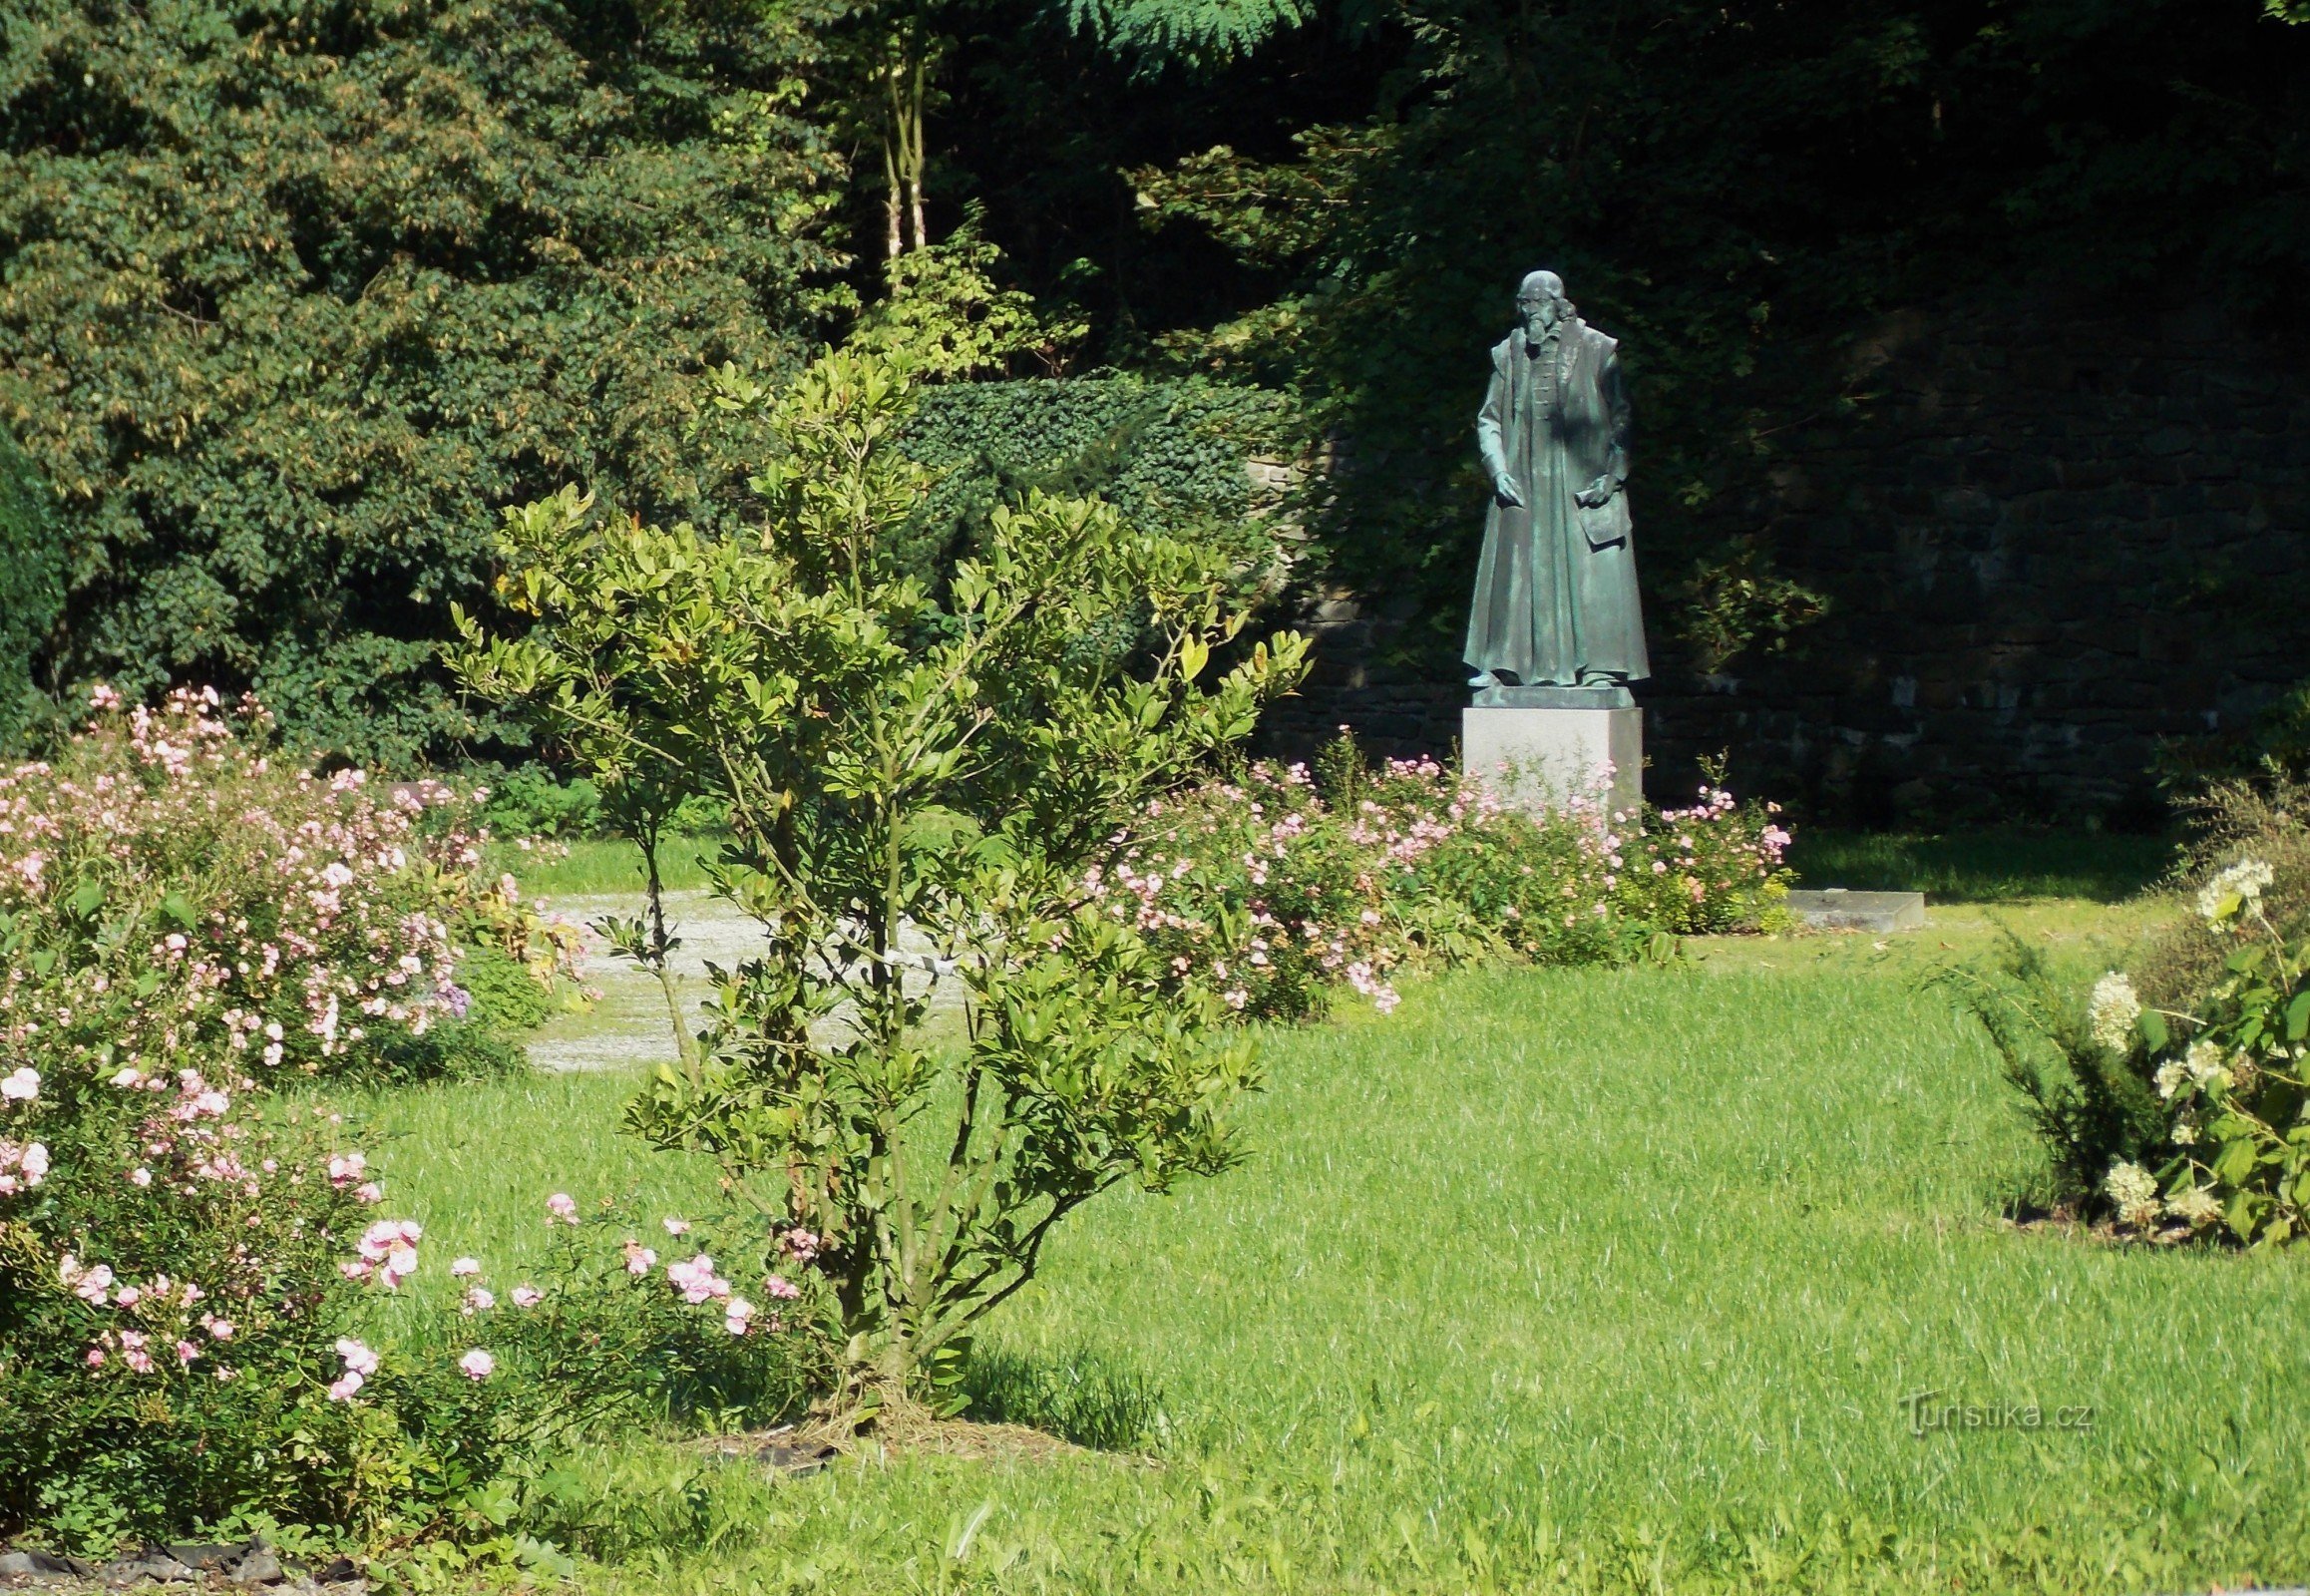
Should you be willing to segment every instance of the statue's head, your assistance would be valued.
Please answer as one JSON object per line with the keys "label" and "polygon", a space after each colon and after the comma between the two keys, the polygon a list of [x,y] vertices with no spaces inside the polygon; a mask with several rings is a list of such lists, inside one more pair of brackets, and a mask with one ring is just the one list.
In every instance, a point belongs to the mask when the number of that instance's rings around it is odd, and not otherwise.
{"label": "statue's head", "polygon": [[1519,286],[1516,299],[1520,320],[1529,337],[1537,339],[1571,316],[1573,308],[1565,295],[1562,279],[1552,271],[1543,269],[1529,272]]}

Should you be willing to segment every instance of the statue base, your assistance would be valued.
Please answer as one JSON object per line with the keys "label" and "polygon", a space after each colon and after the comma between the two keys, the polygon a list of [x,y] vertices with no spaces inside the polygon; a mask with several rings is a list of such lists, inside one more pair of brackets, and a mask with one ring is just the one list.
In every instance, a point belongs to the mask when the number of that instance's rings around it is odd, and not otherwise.
{"label": "statue base", "polygon": [[1615,683],[1577,686],[1553,685],[1495,685],[1477,690],[1471,701],[1475,707],[1575,709],[1625,709],[1634,707],[1633,698],[1627,686]]}
{"label": "statue base", "polygon": [[[1635,708],[1626,688],[1494,687],[1479,693],[1474,704],[1463,710],[1461,746],[1463,772],[1490,788],[1505,804],[1539,817],[1565,808],[1572,800],[1592,796],[1614,811],[1635,809],[1642,803],[1642,710]],[[1523,695],[1562,694],[1554,704],[1528,702]],[[1516,695],[1501,702],[1494,695]]]}

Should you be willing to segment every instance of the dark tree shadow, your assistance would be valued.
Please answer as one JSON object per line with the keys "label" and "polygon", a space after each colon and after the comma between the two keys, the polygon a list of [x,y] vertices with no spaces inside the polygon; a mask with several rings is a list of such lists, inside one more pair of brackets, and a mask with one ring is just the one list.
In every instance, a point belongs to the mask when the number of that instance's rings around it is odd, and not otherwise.
{"label": "dark tree shadow", "polygon": [[1116,1365],[1099,1353],[1078,1352],[1053,1363],[1031,1359],[1004,1348],[983,1346],[973,1349],[961,1381],[960,1394],[967,1398],[966,1416],[979,1421],[1021,1424],[1083,1446],[1106,1451],[1146,1451],[1158,1445],[1168,1427],[1159,1390],[1137,1372]]}

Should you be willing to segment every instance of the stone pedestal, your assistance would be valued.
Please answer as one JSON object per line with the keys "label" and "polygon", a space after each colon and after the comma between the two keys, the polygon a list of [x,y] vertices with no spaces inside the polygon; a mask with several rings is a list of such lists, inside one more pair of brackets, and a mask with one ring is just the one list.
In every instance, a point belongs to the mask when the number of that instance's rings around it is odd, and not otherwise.
{"label": "stone pedestal", "polygon": [[1595,791],[1600,770],[1611,765],[1606,801],[1613,810],[1635,809],[1642,801],[1642,715],[1625,688],[1494,687],[1481,690],[1462,716],[1461,754],[1465,773],[1491,787],[1507,803],[1537,815],[1563,807],[1569,798]]}

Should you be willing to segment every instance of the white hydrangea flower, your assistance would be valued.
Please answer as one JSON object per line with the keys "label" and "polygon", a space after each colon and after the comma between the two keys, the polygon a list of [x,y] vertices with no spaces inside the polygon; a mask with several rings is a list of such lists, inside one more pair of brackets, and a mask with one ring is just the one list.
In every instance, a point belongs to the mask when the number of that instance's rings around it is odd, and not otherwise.
{"label": "white hydrangea flower", "polygon": [[2257,905],[2262,892],[2274,881],[2274,871],[2265,861],[2243,860],[2220,871],[2200,892],[2197,902],[2198,913],[2210,923],[2217,923],[2233,912],[2241,912]]}
{"label": "white hydrangea flower", "polygon": [[2114,971],[2104,976],[2094,987],[2090,1001],[2090,1022],[2094,1041],[2111,1052],[2123,1053],[2130,1049],[2141,1005],[2129,978],[2122,973]]}
{"label": "white hydrangea flower", "polygon": [[2157,1219],[2160,1207],[2155,1179],[2140,1166],[2126,1161],[2120,1161],[2113,1164],[2103,1183],[2105,1192],[2117,1206],[2119,1222],[2130,1226],[2145,1227]]}
{"label": "white hydrangea flower", "polygon": [[2221,1210],[2220,1204],[2211,1188],[2192,1186],[2178,1193],[2164,1204],[2164,1212],[2169,1216],[2184,1221],[2193,1229],[2201,1229],[2219,1218]]}
{"label": "white hydrangea flower", "polygon": [[2159,1065],[2155,1073],[2154,1082],[2161,1099],[2170,1100],[2189,1073],[2182,1061],[2170,1059]]}
{"label": "white hydrangea flower", "polygon": [[2210,1040],[2202,1037],[2191,1043],[2185,1055],[2184,1065],[2192,1081],[2201,1087],[2209,1085],[2226,1086],[2232,1081],[2230,1071],[2223,1065],[2221,1049]]}
{"label": "white hydrangea flower", "polygon": [[2191,1146],[2196,1144],[2199,1138],[2199,1131],[2194,1123],[2185,1118],[2176,1121],[2171,1130],[2171,1138],[2176,1146]]}

